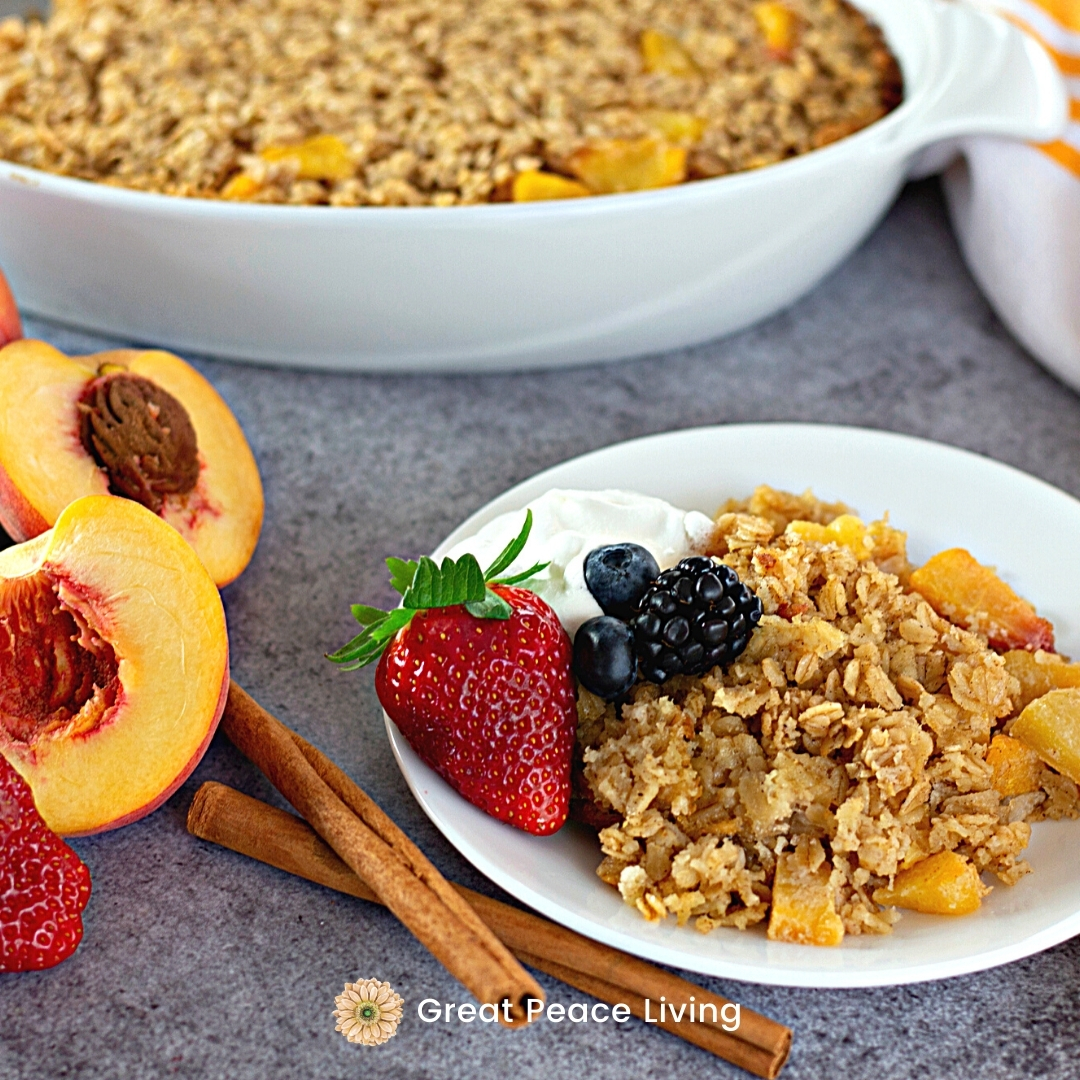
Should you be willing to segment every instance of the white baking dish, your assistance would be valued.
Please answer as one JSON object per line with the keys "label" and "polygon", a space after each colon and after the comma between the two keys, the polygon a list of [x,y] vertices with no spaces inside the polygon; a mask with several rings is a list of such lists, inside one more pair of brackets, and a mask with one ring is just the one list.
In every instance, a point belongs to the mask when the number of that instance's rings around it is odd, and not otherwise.
{"label": "white baking dish", "polygon": [[685,346],[742,328],[792,302],[850,254],[884,213],[919,156],[928,146],[968,133],[1047,141],[1065,127],[1066,97],[1056,69],[1037,45],[1001,19],[946,0],[856,0],[882,28],[904,72],[905,101],[885,119],[824,149],[756,171],[649,192],[547,203],[446,208],[349,208],[258,206],[141,194],[0,163],[0,261],[24,310],[130,339],[237,359],[358,370],[473,370],[552,366],[630,356]]}

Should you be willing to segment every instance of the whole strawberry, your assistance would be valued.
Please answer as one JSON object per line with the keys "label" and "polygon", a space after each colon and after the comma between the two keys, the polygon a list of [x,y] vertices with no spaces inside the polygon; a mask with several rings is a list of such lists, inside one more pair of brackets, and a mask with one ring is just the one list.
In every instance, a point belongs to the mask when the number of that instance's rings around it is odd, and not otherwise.
{"label": "whole strawberry", "polygon": [[330,659],[355,669],[379,657],[375,686],[381,703],[417,754],[467,799],[493,817],[540,836],[556,832],[567,819],[576,718],[570,641],[555,612],[540,597],[517,585],[543,568],[539,565],[511,578],[496,578],[521,552],[531,527],[531,512],[521,533],[483,575],[473,555],[444,560],[441,567],[428,558],[416,563],[388,560],[394,585],[403,593],[402,607],[388,613],[357,605],[352,611],[366,629]]}
{"label": "whole strawberry", "polygon": [[6,759],[0,756],[0,973],[51,968],[73,953],[84,935],[81,914],[91,894],[90,873],[72,849],[46,827],[35,807],[30,788]]}

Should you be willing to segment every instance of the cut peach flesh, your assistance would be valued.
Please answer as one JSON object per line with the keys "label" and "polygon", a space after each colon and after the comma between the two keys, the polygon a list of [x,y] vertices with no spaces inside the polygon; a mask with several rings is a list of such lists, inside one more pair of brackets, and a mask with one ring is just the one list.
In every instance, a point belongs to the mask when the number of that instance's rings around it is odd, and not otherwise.
{"label": "cut peach flesh", "polygon": [[897,874],[892,888],[885,887],[875,890],[873,898],[876,903],[888,906],[896,906],[926,914],[951,915],[968,915],[979,909],[983,898],[990,890],[982,884],[975,866],[957,852],[945,851],[934,854]]}
{"label": "cut peach flesh", "polygon": [[255,195],[261,188],[259,181],[247,174],[241,173],[234,176],[225,184],[220,193],[222,199],[241,201],[248,199]]}
{"label": "cut peach flesh", "polygon": [[938,553],[910,576],[910,587],[924,597],[939,614],[965,627],[985,634],[992,647],[1001,650],[1016,649],[1053,651],[1054,645],[1052,624],[1038,616],[1030,603],[1020,597],[989,567],[981,565],[966,550],[957,548]]}
{"label": "cut peach flesh", "polygon": [[686,148],[670,146],[658,138],[647,137],[639,139],[612,139],[579,149],[569,157],[569,169],[594,194],[603,194],[638,191],[677,184],[685,180],[687,153]]}
{"label": "cut peach flesh", "polygon": [[1011,650],[1003,654],[1005,665],[1009,673],[1019,681],[1021,688],[1020,695],[1013,703],[1015,712],[1020,712],[1032,701],[1054,689],[1080,687],[1080,664],[1066,662],[1058,654],[1039,651]]}
{"label": "cut peach flesh", "polygon": [[821,525],[809,522],[792,522],[789,529],[797,534],[824,544],[830,542],[849,547],[861,560],[869,557],[870,549],[867,545],[867,528],[859,517],[846,514],[837,517],[827,525]]}
{"label": "cut peach flesh", "polygon": [[558,175],[534,170],[527,170],[515,176],[512,184],[511,197],[513,202],[545,201],[589,196],[591,191],[582,184]]}
{"label": "cut peach flesh", "polygon": [[769,939],[793,943],[826,946],[840,945],[844,936],[843,921],[835,908],[834,893],[830,882],[831,866],[827,861],[813,871],[799,851],[781,853],[778,857],[772,892],[771,909],[767,933]]}
{"label": "cut peach flesh", "polygon": [[267,147],[259,155],[268,162],[289,162],[295,164],[298,178],[316,180],[346,180],[355,174],[356,165],[346,144],[336,136],[322,133],[296,144],[284,144]]}
{"label": "cut peach flesh", "polygon": [[82,447],[77,430],[77,401],[93,371],[42,342],[19,341],[0,351],[0,469],[4,478],[0,483],[0,521],[14,540],[25,540],[52,526],[69,502],[83,495],[108,493],[108,479]]}
{"label": "cut peach flesh", "polygon": [[[207,748],[222,711],[228,684],[228,645],[224,614],[217,588],[194,552],[178,533],[142,505],[112,496],[90,496],[77,500],[61,513],[54,528],[31,541],[0,552],[0,591],[47,579],[62,605],[113,654],[118,685],[111,689],[108,706],[89,715],[82,711],[68,723],[30,737],[10,720],[0,727],[0,750],[32,787],[35,803],[49,827],[65,836],[97,832],[133,821],[159,806],[187,777]],[[6,688],[5,711],[11,712],[12,686],[20,686],[10,671],[0,674]]]}
{"label": "cut peach flesh", "polygon": [[701,73],[690,55],[677,39],[660,31],[649,28],[642,33],[640,43],[643,71],[683,77],[695,76]]}
{"label": "cut peach flesh", "polygon": [[185,407],[196,433],[201,471],[196,489],[186,495],[168,497],[161,515],[193,545],[219,587],[236,578],[251,559],[262,526],[263,496],[257,466],[237,421],[215,390],[200,374],[178,357],[159,351],[119,350],[90,357],[70,358],[41,341],[20,341],[0,350],[0,522],[15,540],[25,540],[52,526],[68,503],[82,496],[109,492],[109,478],[83,446],[78,431],[78,401],[84,389],[102,365],[141,376],[160,386]]}
{"label": "cut peach flesh", "polygon": [[753,13],[769,50],[777,56],[786,57],[797,42],[798,22],[794,12],[781,3],[769,0],[754,5]]}
{"label": "cut peach flesh", "polygon": [[1012,736],[1031,748],[1040,758],[1054,769],[1080,785],[1080,688],[1068,688],[1051,691],[1027,705],[1011,729]]}
{"label": "cut peach flesh", "polygon": [[642,114],[642,120],[666,141],[679,146],[691,146],[699,142],[706,128],[706,122],[693,114],[683,111],[674,110],[652,109]]}
{"label": "cut peach flesh", "polygon": [[992,787],[1003,797],[1012,797],[1037,791],[1041,785],[1042,765],[1037,754],[1018,739],[1002,734],[994,736],[987,752],[986,761],[993,771]]}

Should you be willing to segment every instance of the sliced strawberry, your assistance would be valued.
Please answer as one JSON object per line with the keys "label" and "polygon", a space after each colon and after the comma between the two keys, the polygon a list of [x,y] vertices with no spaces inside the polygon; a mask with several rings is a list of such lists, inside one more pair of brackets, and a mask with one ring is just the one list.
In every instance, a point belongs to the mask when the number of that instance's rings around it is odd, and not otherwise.
{"label": "sliced strawberry", "polygon": [[512,606],[512,615],[506,620],[478,620],[461,605],[419,612],[382,653],[376,675],[376,689],[381,703],[418,755],[472,803],[498,819],[537,835],[547,835],[559,829],[566,820],[569,805],[571,764],[576,725],[575,695],[570,674],[571,643],[552,608],[527,589],[496,585],[492,589]]}
{"label": "sliced strawberry", "polygon": [[81,914],[91,894],[90,873],[72,849],[46,827],[35,807],[30,788],[6,759],[0,756],[0,973],[51,968],[73,953],[84,935]]}
{"label": "sliced strawberry", "polygon": [[523,529],[484,573],[471,553],[438,565],[426,557],[416,562],[387,559],[393,585],[402,595],[402,606],[390,612],[355,604],[352,612],[364,631],[329,658],[350,671],[379,659],[375,685],[381,702],[417,754],[471,802],[498,819],[538,835],[549,835],[564,824],[569,807],[571,762],[576,726],[575,698],[571,673],[571,643],[554,610],[526,588],[515,588],[547,565],[542,563],[514,576],[499,578],[523,550],[531,528],[532,512],[526,512]]}

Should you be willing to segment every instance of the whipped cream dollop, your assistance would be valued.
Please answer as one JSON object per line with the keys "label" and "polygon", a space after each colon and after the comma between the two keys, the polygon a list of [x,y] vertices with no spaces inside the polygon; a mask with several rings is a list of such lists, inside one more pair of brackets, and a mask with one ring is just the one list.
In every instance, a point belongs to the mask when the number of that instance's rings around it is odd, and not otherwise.
{"label": "whipped cream dollop", "polygon": [[[571,638],[586,620],[604,614],[585,585],[584,560],[594,548],[618,542],[633,542],[649,550],[662,571],[705,548],[713,532],[714,522],[702,512],[681,510],[660,499],[622,490],[592,491],[553,489],[526,505],[533,513],[533,527],[523,551],[501,577],[524,571],[540,561],[550,564],[526,584],[554,609]],[[524,508],[494,518],[473,536],[458,542],[446,553],[454,559],[471,552],[485,570],[520,532],[526,514]]]}

